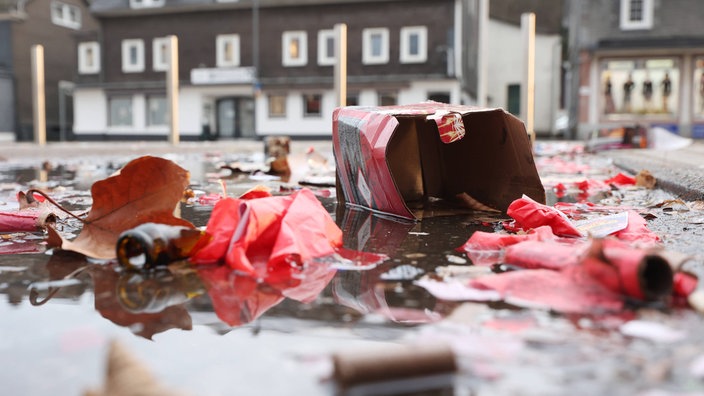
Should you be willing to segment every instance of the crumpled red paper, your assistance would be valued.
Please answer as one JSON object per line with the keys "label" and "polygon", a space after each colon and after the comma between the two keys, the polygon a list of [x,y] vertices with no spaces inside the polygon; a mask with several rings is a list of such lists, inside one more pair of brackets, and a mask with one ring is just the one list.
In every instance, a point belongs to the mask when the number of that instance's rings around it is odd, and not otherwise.
{"label": "crumpled red paper", "polygon": [[526,230],[546,225],[550,227],[555,235],[566,237],[583,237],[582,233],[576,228],[562,212],[552,207],[537,202],[526,196],[517,199],[510,204],[507,210],[507,214],[515,219],[518,226]]}
{"label": "crumpled red paper", "polygon": [[224,261],[231,268],[258,278],[272,279],[280,275],[287,278],[292,267],[300,266],[314,258],[330,255],[342,244],[342,232],[310,189],[303,189],[287,196],[271,196],[249,200],[226,198],[216,203],[205,231],[212,236],[211,242],[192,256],[190,261],[196,264],[206,264]]}

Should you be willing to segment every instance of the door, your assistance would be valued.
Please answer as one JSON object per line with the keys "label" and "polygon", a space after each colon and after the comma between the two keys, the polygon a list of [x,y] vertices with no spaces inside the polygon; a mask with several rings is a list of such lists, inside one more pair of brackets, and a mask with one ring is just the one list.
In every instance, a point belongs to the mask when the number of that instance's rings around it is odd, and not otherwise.
{"label": "door", "polygon": [[242,97],[233,97],[231,98],[225,98],[218,100],[216,106],[217,132],[217,136],[222,139],[246,137],[256,137],[254,118],[254,102],[252,98]]}

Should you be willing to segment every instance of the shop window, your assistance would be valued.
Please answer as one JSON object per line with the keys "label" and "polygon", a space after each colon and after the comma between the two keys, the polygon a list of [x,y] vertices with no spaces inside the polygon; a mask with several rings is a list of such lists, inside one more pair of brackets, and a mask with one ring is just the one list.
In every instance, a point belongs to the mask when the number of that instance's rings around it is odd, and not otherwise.
{"label": "shop window", "polygon": [[160,38],[155,38],[153,41],[153,71],[164,71],[168,70],[169,64],[169,45],[170,41],[168,37],[164,37]]}
{"label": "shop window", "polygon": [[216,63],[218,67],[235,67],[240,65],[240,39],[239,35],[233,34],[228,34],[224,35],[218,35],[216,39]]}
{"label": "shop window", "polygon": [[386,106],[397,105],[398,103],[398,96],[396,92],[380,92],[378,95],[378,105],[382,106]]}
{"label": "shop window", "polygon": [[144,42],[140,39],[129,39],[122,41],[122,71],[126,73],[139,72],[144,71]]}
{"label": "shop window", "polygon": [[76,6],[57,1],[51,1],[51,19],[53,24],[74,29],[81,29],[81,10]]}
{"label": "shop window", "polygon": [[414,26],[412,27],[402,27],[400,35],[400,61],[403,63],[424,63],[427,59],[427,28],[424,26]]}
{"label": "shop window", "polygon": [[325,66],[334,65],[336,59],[335,50],[335,34],[334,30],[320,30],[318,33],[318,46],[317,50],[318,58],[318,65]]}
{"label": "shop window", "polygon": [[698,118],[704,118],[704,57],[700,57],[695,60],[693,87],[693,111],[694,115]]}
{"label": "shop window", "polygon": [[282,64],[285,66],[303,66],[307,64],[307,35],[305,31],[288,31],[283,33],[282,38]]}
{"label": "shop window", "polygon": [[678,112],[679,106],[678,102],[680,75],[678,60],[674,58],[642,58],[638,59],[607,59],[602,62],[600,80],[601,85],[599,98],[600,106],[603,115],[608,118],[617,119],[627,116],[640,116],[652,118],[673,118]]}
{"label": "shop window", "polygon": [[320,117],[322,114],[322,95],[318,94],[303,94],[304,108],[304,116],[309,117]]}
{"label": "shop window", "polygon": [[286,117],[286,95],[280,94],[272,94],[268,96],[268,113],[270,118]]}
{"label": "shop window", "polygon": [[130,128],[133,124],[132,103],[132,96],[115,96],[110,98],[108,102],[109,110],[109,118],[108,122],[111,127],[129,126]]}
{"label": "shop window", "polygon": [[653,22],[653,0],[620,0],[620,28],[624,30],[651,29]]}
{"label": "shop window", "polygon": [[80,74],[95,74],[100,72],[100,47],[98,42],[83,42],[78,45],[78,70]]}
{"label": "shop window", "polygon": [[389,30],[385,28],[368,28],[363,30],[363,63],[368,65],[375,64],[384,64],[389,62]]}
{"label": "shop window", "polygon": [[167,125],[168,110],[166,97],[163,95],[152,95],[147,97],[147,126],[163,126]]}

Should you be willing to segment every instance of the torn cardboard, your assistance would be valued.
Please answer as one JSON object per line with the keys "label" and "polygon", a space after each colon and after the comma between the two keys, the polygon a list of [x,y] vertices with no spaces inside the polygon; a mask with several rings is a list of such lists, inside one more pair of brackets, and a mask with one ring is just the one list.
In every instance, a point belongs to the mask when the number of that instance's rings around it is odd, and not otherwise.
{"label": "torn cardboard", "polygon": [[534,162],[529,138],[521,121],[503,110],[450,105],[434,102],[425,102],[415,105],[371,107],[345,107],[336,109],[333,115],[333,147],[337,169],[338,199],[346,204],[409,219],[417,219],[422,209],[440,202],[460,208],[465,202],[477,202],[475,209],[506,211],[510,203],[524,194],[539,202],[545,203],[545,193]]}

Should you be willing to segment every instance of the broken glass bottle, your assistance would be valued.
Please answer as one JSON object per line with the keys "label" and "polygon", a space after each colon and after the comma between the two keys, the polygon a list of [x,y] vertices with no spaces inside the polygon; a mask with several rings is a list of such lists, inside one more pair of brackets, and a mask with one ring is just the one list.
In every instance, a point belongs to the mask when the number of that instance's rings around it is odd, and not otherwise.
{"label": "broken glass bottle", "polygon": [[124,232],[118,238],[116,254],[119,264],[124,268],[131,270],[146,270],[166,265],[171,262],[187,258],[202,246],[205,242],[205,234],[203,230],[181,226],[153,223],[146,223]]}

